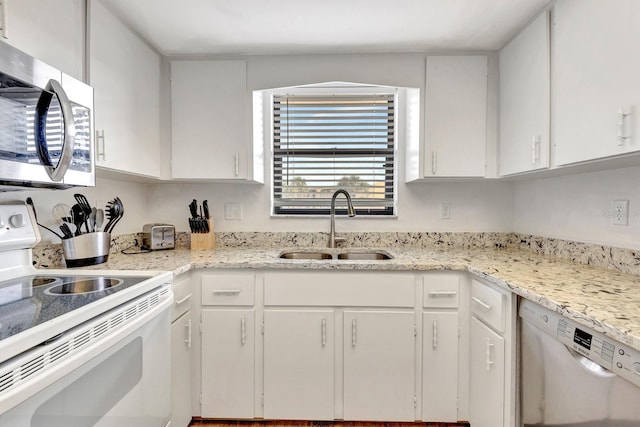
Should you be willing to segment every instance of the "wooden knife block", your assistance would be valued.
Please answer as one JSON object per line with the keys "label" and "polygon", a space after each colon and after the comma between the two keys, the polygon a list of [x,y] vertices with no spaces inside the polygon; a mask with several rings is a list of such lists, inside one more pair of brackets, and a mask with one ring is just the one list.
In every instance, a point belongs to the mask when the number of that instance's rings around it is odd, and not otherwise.
{"label": "wooden knife block", "polygon": [[191,250],[206,250],[215,248],[216,244],[213,227],[213,221],[210,217],[208,220],[209,228],[209,233],[191,233],[191,240],[190,244]]}

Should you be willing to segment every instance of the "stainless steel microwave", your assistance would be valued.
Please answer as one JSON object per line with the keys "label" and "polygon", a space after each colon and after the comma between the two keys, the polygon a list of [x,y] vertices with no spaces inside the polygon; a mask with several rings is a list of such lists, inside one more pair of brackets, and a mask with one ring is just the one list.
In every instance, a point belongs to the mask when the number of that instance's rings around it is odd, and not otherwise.
{"label": "stainless steel microwave", "polygon": [[95,185],[95,175],[93,133],[93,88],[3,42],[0,42],[0,191],[17,189],[21,187],[60,188]]}

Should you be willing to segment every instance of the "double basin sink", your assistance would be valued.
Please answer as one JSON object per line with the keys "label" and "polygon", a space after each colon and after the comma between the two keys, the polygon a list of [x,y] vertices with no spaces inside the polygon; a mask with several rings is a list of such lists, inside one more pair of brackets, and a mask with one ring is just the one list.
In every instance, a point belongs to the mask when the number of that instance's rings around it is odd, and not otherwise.
{"label": "double basin sink", "polygon": [[368,261],[376,261],[392,259],[392,256],[384,252],[378,251],[354,251],[335,253],[320,251],[294,251],[292,252],[285,252],[280,255],[279,258],[293,260],[345,260]]}

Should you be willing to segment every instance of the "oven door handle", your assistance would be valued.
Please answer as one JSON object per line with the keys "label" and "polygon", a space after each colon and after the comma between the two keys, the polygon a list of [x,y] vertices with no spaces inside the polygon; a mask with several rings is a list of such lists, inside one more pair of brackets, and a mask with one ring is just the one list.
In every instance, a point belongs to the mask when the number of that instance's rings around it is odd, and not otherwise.
{"label": "oven door handle", "polygon": [[[56,182],[61,182],[71,163],[73,155],[75,136],[75,127],[72,107],[66,93],[58,81],[51,79],[37,101],[34,127],[36,150],[40,163],[44,166],[47,173],[52,180]],[[54,166],[49,150],[46,137],[46,125],[48,112],[50,108],[53,95],[57,96],[61,107],[64,131],[61,154],[58,163]]]}

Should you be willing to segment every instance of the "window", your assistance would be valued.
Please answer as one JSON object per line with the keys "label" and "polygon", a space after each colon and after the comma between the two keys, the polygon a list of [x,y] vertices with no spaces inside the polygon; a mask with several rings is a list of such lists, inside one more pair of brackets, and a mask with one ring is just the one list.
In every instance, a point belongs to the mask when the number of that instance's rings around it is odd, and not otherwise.
{"label": "window", "polygon": [[273,96],[273,197],[274,215],[323,215],[329,213],[331,197],[336,189],[343,188],[351,194],[357,215],[393,215],[395,203],[394,186],[395,146],[395,93],[359,93],[323,95],[299,93]]}

